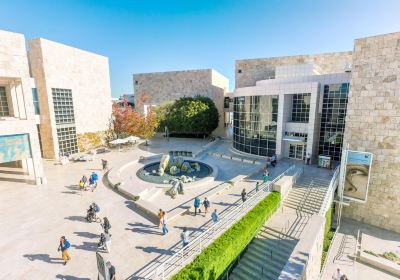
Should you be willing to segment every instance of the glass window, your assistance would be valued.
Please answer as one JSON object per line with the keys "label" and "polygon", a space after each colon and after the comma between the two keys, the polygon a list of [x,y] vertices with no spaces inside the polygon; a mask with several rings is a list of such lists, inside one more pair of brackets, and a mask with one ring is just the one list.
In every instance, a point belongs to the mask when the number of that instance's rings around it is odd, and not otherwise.
{"label": "glass window", "polygon": [[248,97],[235,97],[234,102],[234,110],[233,119],[238,120],[234,126],[234,135],[240,135],[245,137],[233,137],[233,147],[241,151],[257,155],[264,156],[275,153],[278,109],[278,96],[250,96]]}
{"label": "glass window", "polygon": [[6,88],[2,86],[0,86],[0,117],[5,116],[10,116],[9,108],[8,103],[7,97]]}
{"label": "glass window", "polygon": [[341,84],[334,84],[324,85],[323,103],[321,117],[319,144],[319,154],[322,155],[329,156],[336,161],[340,161],[341,157],[343,141],[343,136],[345,128],[345,121],[349,88],[349,83],[343,83]]}
{"label": "glass window", "polygon": [[40,112],[39,103],[37,90],[36,88],[32,88],[32,94],[34,107],[35,115],[40,115]]}
{"label": "glass window", "polygon": [[310,102],[311,94],[309,93],[303,93],[301,94],[293,94],[292,98],[292,119],[291,117],[292,122],[308,122],[309,120]]}

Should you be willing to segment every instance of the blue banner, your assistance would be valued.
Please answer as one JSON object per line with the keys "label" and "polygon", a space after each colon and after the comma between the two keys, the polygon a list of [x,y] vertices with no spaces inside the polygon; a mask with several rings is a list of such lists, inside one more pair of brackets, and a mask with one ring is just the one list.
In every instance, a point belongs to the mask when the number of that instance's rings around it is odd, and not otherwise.
{"label": "blue banner", "polygon": [[15,161],[30,158],[32,157],[31,154],[29,137],[28,134],[20,134],[16,135],[10,135],[0,136],[0,163]]}

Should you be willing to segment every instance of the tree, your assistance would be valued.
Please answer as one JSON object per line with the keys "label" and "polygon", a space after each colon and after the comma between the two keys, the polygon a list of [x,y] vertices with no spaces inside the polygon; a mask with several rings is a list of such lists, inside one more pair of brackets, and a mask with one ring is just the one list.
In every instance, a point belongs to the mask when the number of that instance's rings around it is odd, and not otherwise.
{"label": "tree", "polygon": [[194,97],[185,97],[181,98],[171,105],[166,107],[162,110],[158,110],[159,114],[166,114],[157,117],[162,120],[162,123],[166,125],[171,133],[199,135],[205,134],[209,134],[218,127],[219,117],[218,111],[214,103],[210,98],[202,96],[198,96]]}
{"label": "tree", "polygon": [[141,114],[139,114],[138,123],[137,127],[136,128],[136,136],[146,140],[145,144],[147,147],[148,143],[148,140],[155,135],[157,127],[158,127],[158,123],[156,115],[151,108],[149,109],[148,110],[147,115]]}

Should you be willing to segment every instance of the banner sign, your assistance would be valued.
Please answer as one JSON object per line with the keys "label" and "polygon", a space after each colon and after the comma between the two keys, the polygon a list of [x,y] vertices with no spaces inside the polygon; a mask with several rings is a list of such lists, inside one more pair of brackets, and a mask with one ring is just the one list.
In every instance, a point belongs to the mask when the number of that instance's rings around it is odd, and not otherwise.
{"label": "banner sign", "polygon": [[102,255],[97,252],[96,251],[96,256],[98,272],[98,279],[101,280],[106,280],[110,279],[107,266],[106,267],[106,262]]}
{"label": "banner sign", "polygon": [[373,155],[367,152],[354,151],[348,150],[346,154],[344,170],[344,182],[343,197],[347,199],[356,201],[361,202],[366,202],[367,199],[369,182]]}
{"label": "banner sign", "polygon": [[9,162],[30,158],[31,158],[30,142],[29,139],[28,134],[20,134],[16,135],[8,135],[0,136],[0,163]]}

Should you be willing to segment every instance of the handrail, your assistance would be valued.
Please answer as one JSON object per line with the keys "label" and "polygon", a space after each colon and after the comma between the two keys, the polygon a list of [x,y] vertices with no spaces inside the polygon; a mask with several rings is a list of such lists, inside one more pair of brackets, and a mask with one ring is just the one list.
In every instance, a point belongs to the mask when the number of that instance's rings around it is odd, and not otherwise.
{"label": "handrail", "polygon": [[322,279],[322,277],[324,274],[325,270],[327,266],[327,261],[330,254],[333,246],[332,245],[336,239],[339,228],[338,226],[335,231],[331,241],[331,245],[330,245],[328,250],[325,256],[325,262],[324,262],[321,270],[319,275],[319,279]]}
{"label": "handrail", "polygon": [[[281,178],[294,170],[296,165],[292,165],[272,181],[265,182],[260,185],[260,190],[249,197],[244,203],[230,211],[220,219],[220,221],[212,225],[202,233],[191,241],[187,246],[180,249],[165,261],[158,266],[157,268],[146,275],[145,279],[166,279],[175,272],[178,268],[181,269],[187,264],[209,244],[213,241],[227,229],[248,212],[260,201],[272,191],[273,184]],[[191,256],[183,257],[186,251],[192,253]]]}
{"label": "handrail", "polygon": [[333,197],[333,195],[335,188],[334,189],[337,180],[338,180],[340,168],[340,165],[336,167],[336,168],[331,179],[328,189],[325,195],[324,200],[321,206],[320,210],[318,214],[321,216],[325,216],[326,213],[330,205],[331,200]]}

